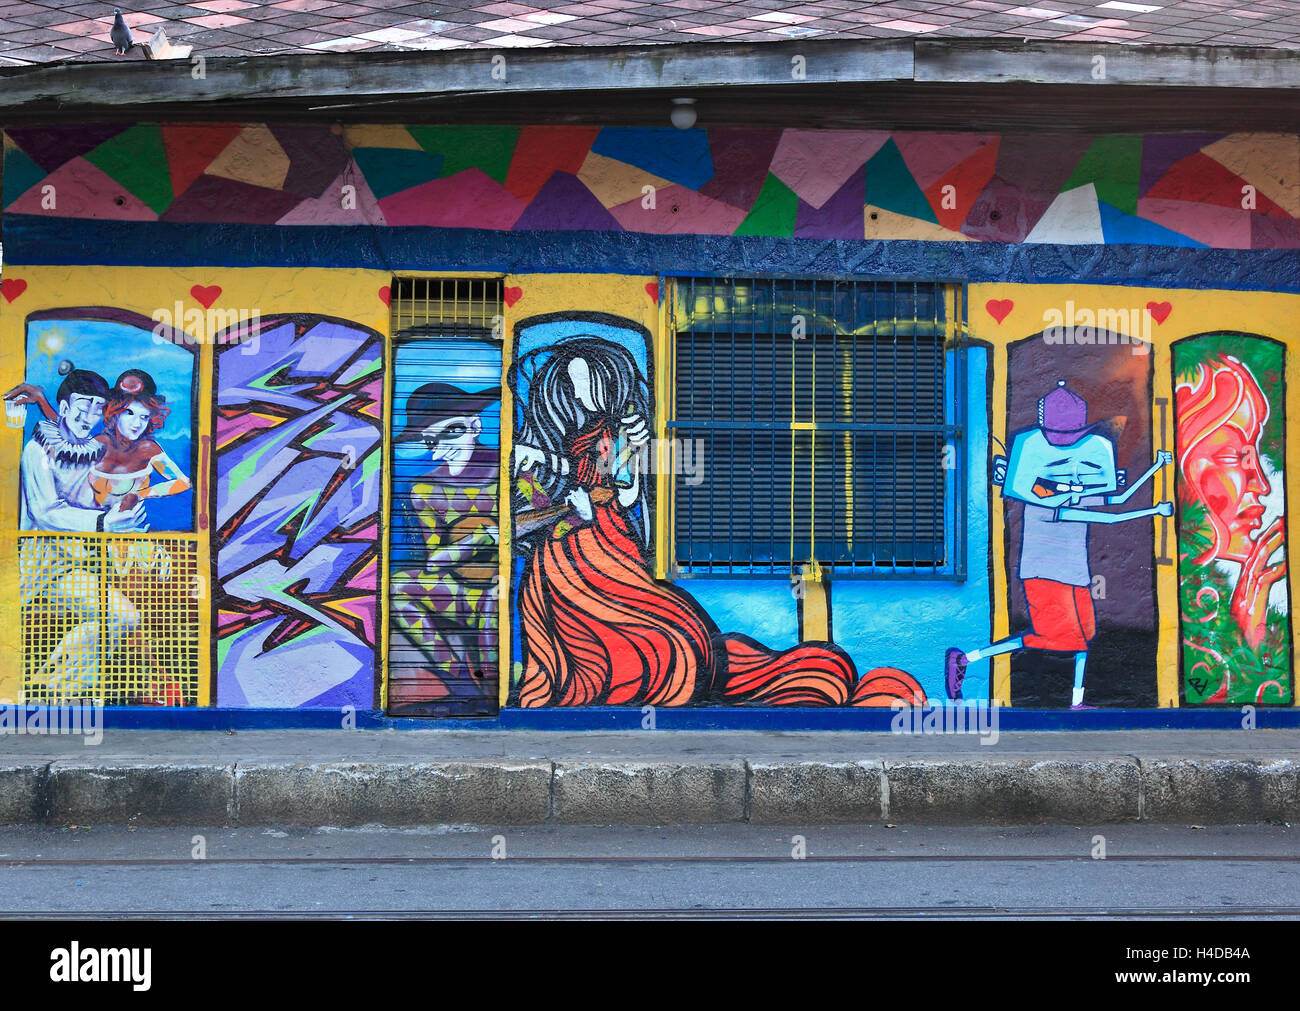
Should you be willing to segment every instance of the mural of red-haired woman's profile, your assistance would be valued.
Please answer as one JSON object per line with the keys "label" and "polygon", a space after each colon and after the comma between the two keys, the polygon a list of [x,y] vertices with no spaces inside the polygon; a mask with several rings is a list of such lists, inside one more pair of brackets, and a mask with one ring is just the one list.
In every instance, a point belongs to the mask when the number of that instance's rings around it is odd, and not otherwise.
{"label": "mural of red-haired woman's profile", "polygon": [[1179,498],[1179,550],[1184,690],[1189,703],[1289,703],[1292,694],[1283,479],[1285,448],[1283,347],[1267,338],[1222,333],[1180,341],[1174,353],[1177,479]]}

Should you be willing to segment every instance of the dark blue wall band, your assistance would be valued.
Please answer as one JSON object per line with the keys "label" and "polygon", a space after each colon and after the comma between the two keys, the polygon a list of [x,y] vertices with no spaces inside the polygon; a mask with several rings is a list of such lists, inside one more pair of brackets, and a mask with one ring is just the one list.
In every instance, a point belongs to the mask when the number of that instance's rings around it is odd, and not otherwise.
{"label": "dark blue wall band", "polygon": [[[656,730],[854,731],[889,733],[896,713],[889,709],[692,707],[655,709]],[[380,711],[356,711],[354,720],[358,730],[523,730],[538,731],[643,730],[643,711],[638,708],[592,707],[560,708],[508,709],[495,718],[392,718]],[[340,710],[128,707],[105,708],[102,727],[106,730],[144,729],[167,730],[226,730],[343,729]],[[1240,708],[1122,709],[1082,712],[1002,708],[998,713],[998,731],[1213,729],[1241,730],[1243,717]],[[1300,727],[1300,708],[1255,708],[1255,724],[1259,730]]]}
{"label": "dark blue wall band", "polygon": [[2,219],[5,262],[14,265],[40,265],[361,267],[399,272],[409,270],[478,270],[499,272],[658,273],[852,275],[961,278],[972,282],[1089,283],[1300,292],[1300,250],[1211,249],[1144,245],[1067,245],[897,240],[838,240],[568,231],[524,232],[416,227],[296,226],[99,221],[10,214]]}

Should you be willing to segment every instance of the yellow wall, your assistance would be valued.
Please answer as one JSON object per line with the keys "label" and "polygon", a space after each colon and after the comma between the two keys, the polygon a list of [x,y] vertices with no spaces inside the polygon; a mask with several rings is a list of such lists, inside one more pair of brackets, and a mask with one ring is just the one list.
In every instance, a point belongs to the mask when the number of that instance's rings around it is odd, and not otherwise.
{"label": "yellow wall", "polygon": [[[35,266],[6,268],[5,277],[27,281],[27,290],[10,304],[0,300],[0,382],[5,390],[24,380],[25,318],[34,311],[103,305],[149,315],[180,301],[185,309],[200,308],[190,291],[193,286],[221,286],[214,308],[256,311],[264,318],[279,312],[309,312],[337,316],[387,335],[390,312],[379,291],[391,282],[389,273],[374,270],[310,268],[156,268]],[[1068,298],[1081,307],[1144,307],[1149,302],[1170,303],[1170,314],[1161,325],[1152,325],[1154,397],[1170,399],[1163,433],[1153,432],[1153,444],[1173,447],[1171,343],[1194,334],[1227,330],[1259,334],[1285,341],[1290,349],[1286,375],[1288,418],[1300,418],[1300,375],[1296,351],[1300,296],[1257,292],[1201,291],[1091,285],[974,284],[969,287],[969,336],[992,345],[992,434],[1006,442],[1007,346],[1044,330],[1047,309],[1063,309]],[[515,325],[529,317],[560,312],[601,312],[623,317],[647,328],[655,337],[653,352],[658,415],[656,437],[663,438],[671,404],[671,363],[657,278],[650,275],[528,274],[506,276],[504,371],[509,369]],[[11,535],[0,542],[0,700],[17,698],[22,672],[15,541]],[[1158,687],[1161,706],[1178,705],[1178,620],[1176,567],[1157,567],[1157,601],[1160,624]],[[991,561],[994,581],[994,639],[1009,635],[1007,566],[1002,511],[996,499],[992,517]],[[6,475],[8,492],[0,497],[0,531],[17,529],[21,430],[5,428],[0,436],[0,466]],[[502,599],[501,699],[504,704],[511,671],[509,600]],[[1010,701],[1009,660],[1004,655],[994,660],[994,695],[1006,704]],[[508,500],[502,508],[502,586],[509,586]],[[662,499],[668,483],[661,474],[658,543],[664,546],[672,509]],[[1012,300],[1012,311],[999,323],[986,309],[988,300]],[[1300,474],[1300,438],[1288,439],[1287,469]],[[1289,516],[1288,540],[1300,544],[1300,511]],[[210,390],[212,349],[206,347],[200,360]],[[503,425],[503,467],[509,467],[510,425]],[[513,417],[503,370],[503,417]],[[1292,635],[1300,656],[1300,622],[1292,622]],[[1155,484],[1161,498],[1171,497],[1173,488]],[[210,426],[210,418],[200,409],[201,426]]]}

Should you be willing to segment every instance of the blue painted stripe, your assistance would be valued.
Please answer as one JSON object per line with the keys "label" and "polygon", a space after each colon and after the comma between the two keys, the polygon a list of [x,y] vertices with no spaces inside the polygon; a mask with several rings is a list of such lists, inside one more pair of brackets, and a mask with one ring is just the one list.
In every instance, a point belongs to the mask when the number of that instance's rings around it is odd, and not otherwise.
{"label": "blue painted stripe", "polygon": [[288,226],[99,221],[10,214],[2,218],[6,265],[218,266],[357,267],[389,271],[454,269],[502,272],[657,273],[860,275],[895,277],[959,277],[973,282],[1088,283],[1300,292],[1300,254],[1295,250],[1199,249],[1149,245],[1068,245],[856,240],[822,240],[745,236],[708,236],[562,231],[512,232],[411,227]]}
{"label": "blue painted stripe", "polygon": [[[656,730],[889,731],[895,714],[890,710],[873,709],[745,708],[701,707],[697,708],[660,708],[655,711]],[[340,710],[124,707],[104,709],[104,730],[239,730],[342,729]],[[355,712],[358,730],[529,730],[534,731],[641,730],[644,717],[640,708],[507,709],[495,718],[470,719],[392,718],[377,710]],[[1005,708],[998,711],[999,731],[1241,729],[1243,716],[1239,708],[1138,710],[1114,709],[1082,712]],[[1256,708],[1257,729],[1300,728],[1300,708]]]}

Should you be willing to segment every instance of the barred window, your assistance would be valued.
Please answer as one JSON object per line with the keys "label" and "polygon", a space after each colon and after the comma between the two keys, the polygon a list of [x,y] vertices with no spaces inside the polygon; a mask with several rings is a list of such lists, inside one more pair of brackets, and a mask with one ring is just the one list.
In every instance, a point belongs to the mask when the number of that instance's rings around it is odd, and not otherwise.
{"label": "barred window", "polygon": [[673,403],[666,434],[689,444],[672,482],[675,574],[783,574],[813,563],[841,575],[963,578],[962,372],[958,336],[964,307],[963,290],[953,281],[885,281],[683,277],[670,282],[671,331],[675,333]]}

